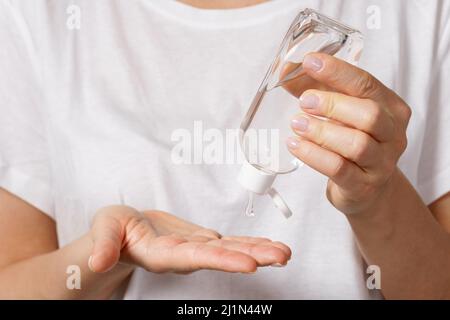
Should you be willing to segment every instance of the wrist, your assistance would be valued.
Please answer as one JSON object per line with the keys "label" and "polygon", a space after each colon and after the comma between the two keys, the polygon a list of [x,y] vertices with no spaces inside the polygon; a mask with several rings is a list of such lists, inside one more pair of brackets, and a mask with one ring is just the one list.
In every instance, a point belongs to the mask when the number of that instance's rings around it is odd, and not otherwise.
{"label": "wrist", "polygon": [[405,178],[398,167],[380,192],[371,201],[369,205],[363,210],[355,214],[347,215],[346,216],[355,234],[356,238],[362,237],[368,239],[378,242],[388,240],[392,237],[399,222],[404,223],[399,221],[398,213],[403,210],[398,207],[404,197],[407,196],[404,191],[404,184]]}
{"label": "wrist", "polygon": [[85,235],[78,239],[53,252],[45,255],[39,256],[36,260],[44,265],[41,281],[46,285],[40,286],[38,295],[46,299],[104,299],[109,298],[122,281],[128,277],[132,270],[127,266],[117,265],[108,272],[104,273],[96,273],[91,271],[88,266],[88,262],[89,258],[92,253],[93,243],[90,233],[86,233]]}
{"label": "wrist", "polygon": [[345,214],[350,221],[357,221],[370,223],[375,222],[381,219],[384,220],[386,217],[394,209],[396,201],[400,195],[398,192],[401,188],[401,180],[405,178],[397,167],[394,171],[390,178],[374,194],[370,199],[366,200],[366,205],[360,207],[361,209],[350,214]]}

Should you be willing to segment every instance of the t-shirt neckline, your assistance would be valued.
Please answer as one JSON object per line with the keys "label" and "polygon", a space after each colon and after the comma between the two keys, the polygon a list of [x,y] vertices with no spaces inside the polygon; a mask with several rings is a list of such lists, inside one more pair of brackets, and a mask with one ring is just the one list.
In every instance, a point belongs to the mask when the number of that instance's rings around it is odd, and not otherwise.
{"label": "t-shirt neckline", "polygon": [[204,9],[191,6],[175,0],[150,0],[146,2],[152,6],[163,14],[192,25],[216,27],[233,27],[257,24],[266,22],[276,16],[297,9],[303,2],[288,0],[272,0],[247,7],[232,9]]}

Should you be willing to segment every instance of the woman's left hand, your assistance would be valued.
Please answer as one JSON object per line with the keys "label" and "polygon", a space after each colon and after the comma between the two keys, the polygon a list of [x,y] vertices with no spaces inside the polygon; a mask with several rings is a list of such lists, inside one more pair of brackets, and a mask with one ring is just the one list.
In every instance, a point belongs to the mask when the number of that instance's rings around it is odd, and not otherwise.
{"label": "woman's left hand", "polygon": [[[400,97],[367,72],[334,57],[325,54],[313,53],[305,58],[303,65],[309,76],[334,91],[308,90],[303,93],[300,99],[300,105],[304,112],[296,116],[292,121],[291,125],[297,136],[289,139],[287,143],[292,154],[309,166],[330,178],[327,187],[327,196],[331,203],[339,210],[346,214],[353,214],[365,211],[379,198],[398,170],[397,163],[407,145],[406,131],[411,114],[410,108]],[[323,120],[313,116],[327,118]]]}

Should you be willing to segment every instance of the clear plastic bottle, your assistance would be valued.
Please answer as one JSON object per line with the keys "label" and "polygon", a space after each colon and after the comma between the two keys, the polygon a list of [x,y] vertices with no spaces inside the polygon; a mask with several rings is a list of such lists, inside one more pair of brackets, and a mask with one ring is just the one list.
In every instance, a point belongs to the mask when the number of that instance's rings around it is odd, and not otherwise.
{"label": "clear plastic bottle", "polygon": [[287,174],[296,170],[300,164],[298,160],[292,156],[285,145],[287,138],[293,134],[289,124],[292,117],[300,112],[298,99],[305,90],[314,88],[323,89],[319,84],[305,74],[302,65],[304,57],[310,52],[323,52],[337,57],[353,64],[357,63],[363,48],[363,38],[360,32],[322,15],[311,9],[306,9],[297,16],[287,33],[276,56],[253,101],[241,125],[241,134],[240,138],[241,148],[246,160],[242,168],[238,179],[242,186],[250,192],[249,202],[247,209],[252,207],[253,194],[268,194],[285,216],[289,217],[292,213],[284,201],[272,186],[277,174]]}

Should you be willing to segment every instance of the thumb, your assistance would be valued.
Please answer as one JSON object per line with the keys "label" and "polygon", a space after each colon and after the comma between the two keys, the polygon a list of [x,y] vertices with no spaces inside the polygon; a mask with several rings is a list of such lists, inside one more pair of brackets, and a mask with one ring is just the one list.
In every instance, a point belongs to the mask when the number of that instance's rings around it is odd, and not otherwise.
{"label": "thumb", "polygon": [[89,258],[88,264],[91,271],[98,273],[106,272],[113,268],[119,261],[123,235],[122,226],[120,221],[109,215],[105,212],[99,212],[95,218],[94,223],[91,229],[91,234],[93,242],[93,248],[91,256]]}

